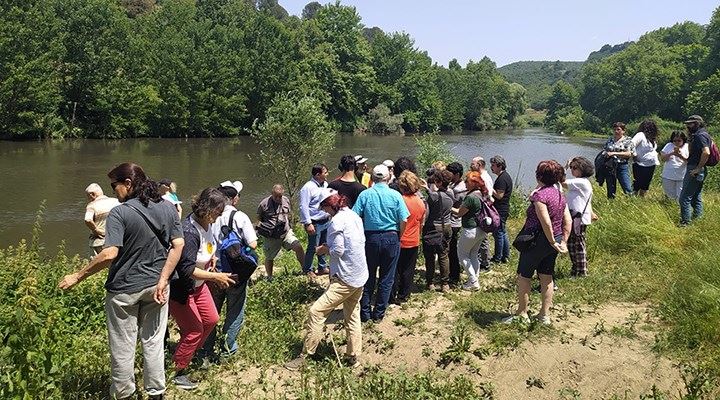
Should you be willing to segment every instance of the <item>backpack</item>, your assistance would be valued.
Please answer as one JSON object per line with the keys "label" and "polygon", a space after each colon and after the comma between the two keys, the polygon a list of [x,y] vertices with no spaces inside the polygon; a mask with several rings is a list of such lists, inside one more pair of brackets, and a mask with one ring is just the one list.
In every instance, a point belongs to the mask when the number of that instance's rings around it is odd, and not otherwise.
{"label": "backpack", "polygon": [[705,165],[708,166],[716,166],[720,160],[720,151],[714,140],[711,139],[710,152],[710,154]]}
{"label": "backpack", "polygon": [[228,224],[221,227],[221,231],[223,239],[219,246],[221,271],[231,273],[237,275],[236,284],[244,284],[248,281],[258,265],[258,257],[256,252],[244,243],[243,239],[234,228],[234,217],[237,210],[235,210],[230,213]]}
{"label": "backpack", "polygon": [[495,232],[500,228],[501,222],[500,215],[492,203],[488,200],[480,198],[481,206],[474,216],[475,221],[480,229],[487,233],[491,233]]}

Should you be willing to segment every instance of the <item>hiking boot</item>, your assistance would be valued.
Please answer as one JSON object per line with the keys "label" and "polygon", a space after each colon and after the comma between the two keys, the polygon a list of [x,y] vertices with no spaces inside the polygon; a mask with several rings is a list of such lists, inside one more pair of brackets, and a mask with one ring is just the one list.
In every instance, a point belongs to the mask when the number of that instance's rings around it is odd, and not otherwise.
{"label": "hiking boot", "polygon": [[284,364],[284,366],[287,370],[294,371],[300,370],[302,368],[307,364],[307,355],[305,354],[301,354],[300,356]]}
{"label": "hiking boot", "polygon": [[358,356],[346,356],[345,361],[345,363],[349,368],[354,369],[360,367],[361,365],[357,357]]}
{"label": "hiking boot", "polygon": [[521,313],[521,314],[509,316],[502,319],[501,322],[504,324],[511,324],[515,322],[525,323],[526,324],[530,322],[530,318],[528,317],[527,313]]}
{"label": "hiking boot", "polygon": [[552,324],[552,322],[549,316],[547,315],[540,316],[539,314],[535,316],[535,318],[540,324],[545,325],[547,326]]}
{"label": "hiking boot", "polygon": [[197,388],[198,384],[190,380],[188,375],[181,371],[179,371],[173,379],[172,381],[175,386],[180,389],[187,390],[193,390]]}
{"label": "hiking boot", "polygon": [[441,288],[441,290],[443,293],[447,293],[451,291],[449,284],[443,284]]}
{"label": "hiking boot", "polygon": [[426,285],[426,289],[429,291],[436,291],[436,288],[434,284],[431,283]]}

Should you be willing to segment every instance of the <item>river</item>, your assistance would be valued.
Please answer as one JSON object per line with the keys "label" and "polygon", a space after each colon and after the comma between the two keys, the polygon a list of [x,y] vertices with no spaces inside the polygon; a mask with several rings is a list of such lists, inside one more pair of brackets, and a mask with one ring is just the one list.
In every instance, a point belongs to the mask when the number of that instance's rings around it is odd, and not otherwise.
{"label": "river", "polygon": [[[112,195],[106,174],[113,166],[126,161],[133,161],[141,165],[153,179],[170,178],[176,181],[181,199],[186,200],[204,187],[217,185],[224,180],[241,180],[245,187],[241,194],[240,208],[253,218],[256,205],[270,190],[274,179],[256,166],[252,156],[258,154],[258,147],[248,136],[234,139],[130,139],[113,141],[107,140],[71,140],[51,142],[0,142],[0,194],[0,248],[15,245],[23,238],[29,239],[40,203],[45,202],[41,242],[50,253],[64,240],[67,254],[87,255],[87,229],[82,221],[86,202],[84,190],[89,183],[98,182],[108,195]],[[442,136],[452,151],[465,166],[473,156],[482,155],[487,159],[498,153],[506,158],[509,172],[524,187],[534,187],[534,168],[540,160],[552,158],[562,162],[574,156],[580,155],[593,158],[602,144],[601,140],[560,136],[540,129],[526,129],[514,131],[476,132]],[[336,162],[342,154],[362,154],[368,157],[371,165],[403,155],[412,156],[416,153],[414,137],[385,137],[341,135],[337,140],[336,147],[325,159],[333,177],[337,175]],[[184,210],[191,209],[188,201]]]}

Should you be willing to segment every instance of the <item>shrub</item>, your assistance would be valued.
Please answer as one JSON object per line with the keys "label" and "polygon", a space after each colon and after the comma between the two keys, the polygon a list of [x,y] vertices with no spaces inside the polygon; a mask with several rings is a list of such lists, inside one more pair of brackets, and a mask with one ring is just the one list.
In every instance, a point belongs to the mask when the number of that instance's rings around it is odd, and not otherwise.
{"label": "shrub", "polygon": [[365,116],[361,125],[363,126],[362,131],[378,135],[404,134],[404,131],[402,125],[404,119],[402,114],[391,114],[390,109],[385,105],[381,103],[374,108],[368,111],[367,115]]}

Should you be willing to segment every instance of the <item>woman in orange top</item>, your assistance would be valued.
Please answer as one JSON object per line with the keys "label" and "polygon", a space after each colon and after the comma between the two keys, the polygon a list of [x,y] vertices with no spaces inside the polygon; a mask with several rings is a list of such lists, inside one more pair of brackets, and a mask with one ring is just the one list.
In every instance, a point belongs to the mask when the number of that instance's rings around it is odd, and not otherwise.
{"label": "woman in orange top", "polygon": [[409,299],[415,268],[417,262],[418,250],[420,242],[421,229],[426,213],[426,208],[424,203],[417,193],[421,187],[421,181],[412,171],[404,170],[396,180],[404,201],[410,213],[406,223],[406,227],[400,239],[400,252],[397,264],[395,281],[391,295],[391,302],[395,304],[401,304],[405,302]]}

